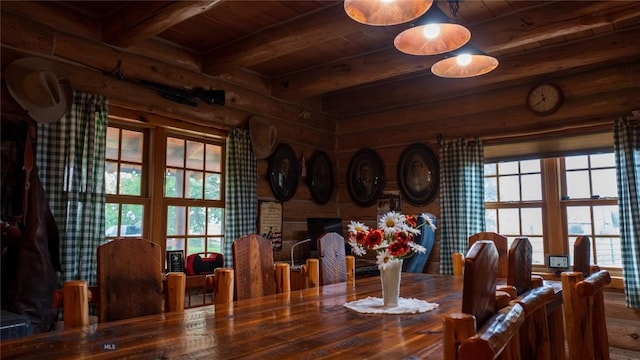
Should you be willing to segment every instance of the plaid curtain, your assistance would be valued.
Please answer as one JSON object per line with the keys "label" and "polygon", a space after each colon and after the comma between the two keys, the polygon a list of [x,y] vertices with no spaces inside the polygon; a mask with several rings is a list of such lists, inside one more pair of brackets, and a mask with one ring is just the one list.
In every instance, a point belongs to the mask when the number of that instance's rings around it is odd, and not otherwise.
{"label": "plaid curtain", "polygon": [[225,260],[225,267],[233,267],[232,248],[233,241],[243,235],[257,233],[257,160],[252,151],[250,138],[248,130],[233,128],[229,133],[226,144],[226,168],[225,172],[226,178],[226,197],[225,236],[223,246],[223,252]]}
{"label": "plaid curtain", "polygon": [[71,110],[59,121],[46,124],[38,123],[37,140],[37,164],[52,212],[56,220],[60,234],[62,272],[59,287],[67,280],[87,280],[90,285],[95,285],[96,281],[97,258],[96,253],[98,246],[105,242],[104,230],[105,200],[105,153],[108,107],[106,98],[99,96],[75,91]]}
{"label": "plaid curtain", "polygon": [[640,308],[640,219],[640,181],[640,125],[631,125],[627,118],[620,118],[615,120],[614,129],[614,144],[616,163],[618,197],[621,233],[621,245],[623,268],[623,274],[625,283],[626,303],[629,308]]}
{"label": "plaid curtain", "polygon": [[452,261],[452,253],[457,252],[466,253],[468,246],[468,236],[484,230],[485,226],[484,201],[484,157],[482,144],[480,138],[469,140],[463,139],[441,140],[439,153],[441,182],[440,195],[441,218],[439,228],[441,232],[440,263],[440,274],[453,274]]}

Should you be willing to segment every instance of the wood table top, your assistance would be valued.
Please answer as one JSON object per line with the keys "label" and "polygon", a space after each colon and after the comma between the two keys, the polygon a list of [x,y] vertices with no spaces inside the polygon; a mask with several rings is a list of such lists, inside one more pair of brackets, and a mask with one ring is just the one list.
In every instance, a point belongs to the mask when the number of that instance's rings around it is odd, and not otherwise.
{"label": "wood table top", "polygon": [[308,289],[234,302],[228,309],[211,306],[189,309],[181,313],[167,313],[43,334],[2,342],[0,350],[2,358],[38,359],[77,358],[99,358],[172,359],[177,358],[240,359],[333,359],[337,357],[357,359],[442,358],[442,333],[444,316],[461,310],[463,277],[426,274],[402,273],[400,297],[415,298],[439,304],[438,308],[427,313],[398,315],[382,314],[360,314],[347,309],[342,305],[347,302],[368,297],[382,297],[379,277],[360,278],[354,283],[338,283],[314,289]]}

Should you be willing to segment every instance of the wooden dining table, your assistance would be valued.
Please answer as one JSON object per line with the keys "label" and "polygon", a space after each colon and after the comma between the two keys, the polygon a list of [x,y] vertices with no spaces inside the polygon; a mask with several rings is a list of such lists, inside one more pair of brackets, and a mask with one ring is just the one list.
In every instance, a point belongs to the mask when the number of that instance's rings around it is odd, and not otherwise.
{"label": "wooden dining table", "polygon": [[443,322],[444,316],[461,310],[463,277],[441,275],[402,273],[400,297],[419,299],[438,304],[437,308],[428,312],[412,314],[365,314],[346,309],[345,303],[369,297],[381,297],[380,277],[360,278],[353,282],[335,284],[274,295],[237,301],[228,306],[212,305],[175,312],[86,326],[79,328],[41,334],[2,342],[0,349],[2,359],[70,359],[87,358],[106,359],[110,358],[127,359],[328,359],[344,358],[359,359],[442,359]]}

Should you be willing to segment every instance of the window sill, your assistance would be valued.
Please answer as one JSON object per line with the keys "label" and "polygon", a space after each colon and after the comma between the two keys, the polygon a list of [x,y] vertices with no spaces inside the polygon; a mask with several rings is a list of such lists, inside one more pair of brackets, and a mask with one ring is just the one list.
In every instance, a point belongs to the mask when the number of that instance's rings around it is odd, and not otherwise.
{"label": "window sill", "polygon": [[[611,276],[611,283],[606,287],[617,289],[624,289],[624,281],[622,277],[608,269],[604,269],[609,271]],[[547,272],[533,271],[532,274],[542,276],[546,280],[557,281],[561,281],[560,273],[553,273]]]}

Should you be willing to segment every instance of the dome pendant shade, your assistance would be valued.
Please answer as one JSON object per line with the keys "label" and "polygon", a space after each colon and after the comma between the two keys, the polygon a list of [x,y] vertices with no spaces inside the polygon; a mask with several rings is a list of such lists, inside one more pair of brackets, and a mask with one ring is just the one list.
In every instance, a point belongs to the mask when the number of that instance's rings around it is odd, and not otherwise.
{"label": "dome pendant shade", "polygon": [[398,34],[394,40],[394,44],[397,49],[405,53],[412,55],[432,55],[441,54],[453,51],[461,47],[469,41],[471,37],[470,31],[465,27],[461,25],[449,23],[441,23],[436,25],[440,27],[440,32],[435,38],[430,39],[425,36],[425,28],[430,25],[422,25],[413,27]]}
{"label": "dome pendant shade", "polygon": [[386,26],[399,24],[411,21],[423,15],[432,6],[433,0],[344,0],[344,8],[347,15],[356,21],[367,25]]}
{"label": "dome pendant shade", "polygon": [[467,65],[463,65],[459,64],[457,56],[446,58],[435,63],[431,68],[432,73],[440,77],[449,78],[465,78],[477,76],[485,74],[495,69],[498,65],[498,61],[496,58],[486,55],[481,55],[475,54],[470,56],[472,61]]}

